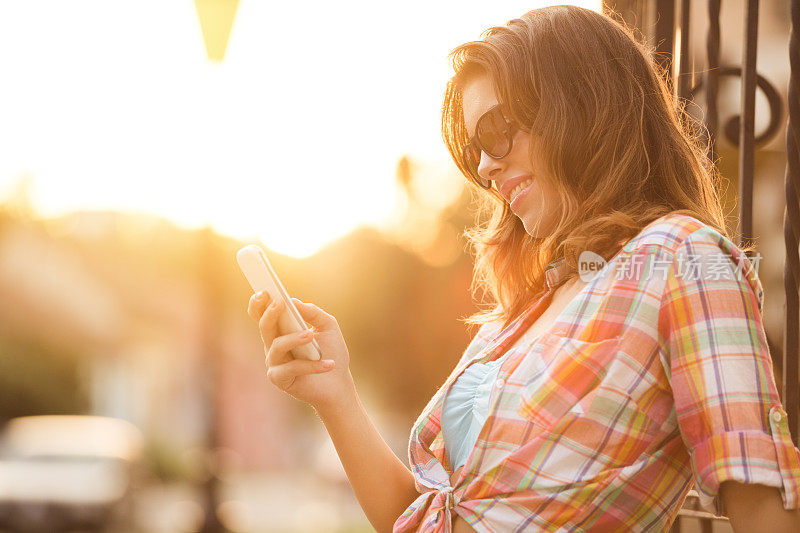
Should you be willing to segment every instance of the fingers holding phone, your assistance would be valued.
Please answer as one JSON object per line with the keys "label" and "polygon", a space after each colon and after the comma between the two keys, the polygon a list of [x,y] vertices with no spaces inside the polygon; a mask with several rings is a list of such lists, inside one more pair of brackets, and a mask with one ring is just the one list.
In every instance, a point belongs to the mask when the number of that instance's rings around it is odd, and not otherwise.
{"label": "fingers holding phone", "polygon": [[[259,331],[266,350],[264,351],[269,357],[269,351],[278,339],[288,337],[293,334],[296,336],[301,332],[292,332],[285,335],[281,335],[279,325],[279,318],[282,311],[282,301],[278,300],[273,300],[266,308],[263,314],[258,320]],[[295,359],[287,350],[279,360],[277,355],[272,357],[270,361],[272,365],[277,365]],[[280,343],[285,345],[285,342]]]}
{"label": "fingers holding phone", "polygon": [[321,349],[324,358],[334,360],[337,367],[344,369],[349,368],[349,352],[338,322],[334,317],[317,306],[300,300],[296,298],[290,298],[304,320],[314,328],[314,337]]}
{"label": "fingers holding phone", "polygon": [[263,314],[267,307],[271,302],[271,298],[267,290],[262,291],[252,294],[249,300],[247,312],[252,319],[257,322]]}
{"label": "fingers holding phone", "polygon": [[[267,378],[280,389],[294,395],[303,393],[297,390],[294,394],[291,389],[297,378],[309,374],[328,372],[334,368],[335,361],[327,359],[316,361],[311,361],[304,359],[295,359],[289,351],[311,341],[314,333],[311,329],[301,332],[296,332],[274,338],[270,344],[266,354],[265,363],[267,370]],[[300,397],[301,400],[311,400],[311,398]],[[277,310],[280,312],[280,303]]]}
{"label": "fingers holding phone", "polygon": [[[293,299],[298,310],[314,329],[280,335],[278,323],[280,313],[285,311],[282,301],[278,300],[268,305],[255,295],[249,300],[248,313],[258,325],[265,348],[267,376],[273,384],[288,394],[317,408],[329,406],[346,398],[345,394],[354,391],[348,366],[350,357],[336,319],[316,306]],[[311,342],[315,337],[318,342],[324,357],[318,361],[294,358],[292,354],[293,349]]]}
{"label": "fingers holding phone", "polygon": [[338,324],[335,318],[318,307],[312,304],[303,302],[295,297],[291,299],[304,320],[316,328],[320,331],[327,331],[338,330]]}
{"label": "fingers holding phone", "polygon": [[269,293],[265,290],[251,296],[248,306],[248,314],[258,325],[261,338],[265,348],[265,353],[267,353],[275,338],[279,336],[278,317],[281,311],[280,306],[280,300],[271,300]]}
{"label": "fingers holding phone", "polygon": [[[279,336],[278,322],[280,313],[284,311],[282,301],[277,300],[269,305],[259,321],[259,327],[262,339],[266,348],[266,363],[268,368],[273,367],[297,360],[290,352],[295,348],[303,345],[312,341],[314,336],[314,331],[309,329],[298,332],[293,332]],[[310,366],[299,366],[305,368],[322,368],[321,360],[308,362],[317,363]],[[324,365],[326,369],[334,365]]]}

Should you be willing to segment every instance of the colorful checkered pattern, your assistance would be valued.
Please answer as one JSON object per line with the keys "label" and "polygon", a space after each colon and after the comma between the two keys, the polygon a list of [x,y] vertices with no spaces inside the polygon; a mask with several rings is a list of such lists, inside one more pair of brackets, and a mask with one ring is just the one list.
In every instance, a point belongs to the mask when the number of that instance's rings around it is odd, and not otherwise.
{"label": "colorful checkered pattern", "polygon": [[[409,458],[419,496],[397,520],[393,531],[450,532],[455,512],[478,532],[565,531],[667,531],[692,485],[700,493],[702,507],[721,515],[724,511],[716,497],[721,481],[730,480],[778,487],[786,509],[800,508],[800,452],[792,442],[778,394],[761,317],[763,290],[751,261],[732,242],[693,217],[671,213],[652,222],[626,244],[574,298],[547,332],[535,338],[523,335],[511,347],[490,396],[489,416],[462,471],[451,487],[451,473],[440,426],[441,403],[451,384],[469,364],[494,358],[497,347],[523,323],[521,317],[501,332],[497,322],[482,325],[444,385],[436,392],[415,423],[410,436]],[[703,269],[686,268],[686,264],[700,265]]]}

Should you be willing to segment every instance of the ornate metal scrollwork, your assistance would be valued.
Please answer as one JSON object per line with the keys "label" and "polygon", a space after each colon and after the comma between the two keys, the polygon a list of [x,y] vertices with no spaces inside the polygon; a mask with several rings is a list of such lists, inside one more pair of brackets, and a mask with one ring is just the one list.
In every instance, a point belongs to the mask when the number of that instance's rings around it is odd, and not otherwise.
{"label": "ornate metal scrollwork", "polygon": [[[766,96],[768,102],[770,115],[769,125],[765,131],[755,137],[755,145],[759,146],[769,141],[779,132],[784,114],[784,107],[782,99],[774,85],[764,77],[758,74],[756,84]],[[739,143],[739,127],[740,115],[735,115],[727,120],[722,129],[727,140],[738,147]],[[719,67],[717,77],[730,76],[742,77],[742,69],[738,67]],[[693,86],[688,97],[693,100],[696,92],[702,89],[704,78],[700,77],[698,82]]]}

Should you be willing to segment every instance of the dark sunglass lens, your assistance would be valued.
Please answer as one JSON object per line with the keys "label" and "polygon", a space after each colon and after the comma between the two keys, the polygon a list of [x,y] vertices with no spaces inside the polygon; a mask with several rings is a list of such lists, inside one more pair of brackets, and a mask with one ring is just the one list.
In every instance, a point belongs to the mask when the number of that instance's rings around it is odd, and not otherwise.
{"label": "dark sunglass lens", "polygon": [[495,113],[489,113],[482,118],[477,126],[477,132],[478,140],[485,151],[492,157],[502,157],[507,153],[509,148],[508,144],[507,125],[502,116]]}

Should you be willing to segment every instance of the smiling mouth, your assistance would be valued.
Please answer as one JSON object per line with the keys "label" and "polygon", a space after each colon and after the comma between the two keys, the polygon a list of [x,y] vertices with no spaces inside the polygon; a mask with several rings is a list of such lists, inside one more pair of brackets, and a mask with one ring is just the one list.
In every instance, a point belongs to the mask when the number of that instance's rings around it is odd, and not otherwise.
{"label": "smiling mouth", "polygon": [[524,190],[534,181],[530,178],[517,185],[510,195],[510,203],[513,203],[517,196]]}

